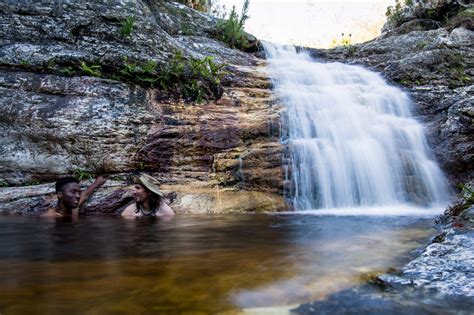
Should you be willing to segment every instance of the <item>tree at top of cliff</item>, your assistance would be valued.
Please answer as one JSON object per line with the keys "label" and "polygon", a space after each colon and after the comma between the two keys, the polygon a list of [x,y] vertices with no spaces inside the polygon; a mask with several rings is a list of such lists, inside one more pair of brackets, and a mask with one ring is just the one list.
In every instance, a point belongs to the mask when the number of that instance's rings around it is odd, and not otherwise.
{"label": "tree at top of cliff", "polygon": [[194,9],[203,12],[208,12],[211,8],[213,4],[213,1],[211,0],[176,0],[176,1]]}
{"label": "tree at top of cliff", "polygon": [[217,26],[217,37],[221,40],[226,43],[232,48],[244,49],[248,46],[248,41],[244,29],[244,25],[248,18],[249,0],[245,0],[242,9],[240,16],[237,12],[234,5],[228,16],[226,12],[222,13],[222,18],[219,22]]}

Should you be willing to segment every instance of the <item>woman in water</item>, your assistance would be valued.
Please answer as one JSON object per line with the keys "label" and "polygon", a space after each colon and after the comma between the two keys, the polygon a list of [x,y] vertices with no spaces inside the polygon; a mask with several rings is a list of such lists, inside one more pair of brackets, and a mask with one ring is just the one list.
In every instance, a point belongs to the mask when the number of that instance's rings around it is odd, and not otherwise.
{"label": "woman in water", "polygon": [[123,211],[121,215],[127,217],[166,216],[170,216],[174,215],[174,211],[168,206],[164,200],[164,194],[159,188],[159,182],[154,178],[146,174],[141,174],[138,176],[133,177],[134,186],[133,187],[133,195],[135,199],[135,203],[130,205]]}

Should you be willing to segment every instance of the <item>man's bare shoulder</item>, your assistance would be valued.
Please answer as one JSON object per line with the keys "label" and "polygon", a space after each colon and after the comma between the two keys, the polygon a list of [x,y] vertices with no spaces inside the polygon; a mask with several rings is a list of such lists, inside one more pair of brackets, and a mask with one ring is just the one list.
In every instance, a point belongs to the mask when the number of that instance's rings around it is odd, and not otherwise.
{"label": "man's bare shoulder", "polygon": [[41,214],[40,213],[40,217],[53,218],[63,217],[64,216],[60,213],[58,213],[56,208],[49,208],[47,211]]}

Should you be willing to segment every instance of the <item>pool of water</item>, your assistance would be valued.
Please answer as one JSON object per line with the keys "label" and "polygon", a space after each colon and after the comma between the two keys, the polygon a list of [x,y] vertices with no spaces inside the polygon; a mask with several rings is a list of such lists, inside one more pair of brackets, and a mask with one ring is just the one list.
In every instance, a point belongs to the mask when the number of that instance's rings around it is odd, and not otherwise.
{"label": "pool of water", "polygon": [[334,216],[320,216],[296,214],[228,215],[178,215],[171,219],[125,219],[113,217],[85,217],[76,221],[43,219],[34,217],[0,217],[0,314],[184,314],[236,314],[258,310],[284,310],[302,303],[323,299],[329,295],[366,281],[372,275],[398,268],[408,261],[414,250],[424,244],[432,234],[431,225],[434,218],[406,217]]}

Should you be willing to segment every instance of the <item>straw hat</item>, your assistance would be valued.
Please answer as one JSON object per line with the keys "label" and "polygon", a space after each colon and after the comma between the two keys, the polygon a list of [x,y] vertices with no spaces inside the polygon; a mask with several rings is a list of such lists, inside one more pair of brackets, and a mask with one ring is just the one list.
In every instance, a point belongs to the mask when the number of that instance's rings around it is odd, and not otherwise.
{"label": "straw hat", "polygon": [[137,184],[139,184],[147,188],[151,191],[155,193],[160,197],[164,197],[164,193],[159,189],[160,182],[158,180],[151,176],[147,174],[142,173],[137,176],[133,176],[133,182]]}

